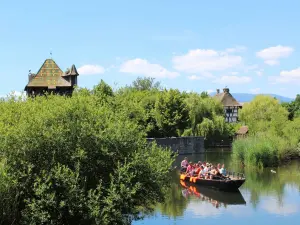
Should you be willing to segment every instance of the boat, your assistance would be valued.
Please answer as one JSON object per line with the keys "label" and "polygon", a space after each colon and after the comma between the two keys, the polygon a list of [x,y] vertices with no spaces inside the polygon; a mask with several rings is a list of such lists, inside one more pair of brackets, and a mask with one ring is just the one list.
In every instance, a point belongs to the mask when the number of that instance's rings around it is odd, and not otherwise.
{"label": "boat", "polygon": [[199,198],[204,200],[207,199],[216,201],[225,205],[246,205],[246,202],[240,191],[238,190],[235,192],[227,192],[225,193],[219,190],[214,189],[203,186],[196,185],[192,183],[181,180],[180,179],[180,183],[182,187],[193,193],[193,195]]}
{"label": "boat", "polygon": [[193,177],[183,174],[180,175],[180,180],[186,181],[192,183],[199,185],[208,187],[224,191],[238,191],[238,190],[244,183],[246,179],[243,177],[238,177],[240,176],[234,177],[229,177],[225,179],[205,179],[201,178]]}

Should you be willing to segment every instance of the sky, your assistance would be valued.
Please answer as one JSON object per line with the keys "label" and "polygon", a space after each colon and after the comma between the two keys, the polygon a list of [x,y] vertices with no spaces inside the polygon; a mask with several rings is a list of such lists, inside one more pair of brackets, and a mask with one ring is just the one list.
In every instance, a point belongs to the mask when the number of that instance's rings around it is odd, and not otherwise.
{"label": "sky", "polygon": [[198,92],[206,91],[210,92],[227,87],[234,93],[277,94],[293,98],[299,93],[300,81],[300,1],[296,0],[275,1],[265,0],[242,1],[238,0],[216,1],[192,0],[131,0],[121,1],[87,0],[83,1],[55,0],[48,1],[32,0],[14,0],[8,1],[0,0],[0,96],[4,96],[12,91],[21,92],[27,83],[29,70],[35,73],[50,55],[63,71],[75,64],[79,72],[78,83],[80,87],[92,88],[102,79],[115,89],[131,83],[138,77],[153,77],[165,87]]}

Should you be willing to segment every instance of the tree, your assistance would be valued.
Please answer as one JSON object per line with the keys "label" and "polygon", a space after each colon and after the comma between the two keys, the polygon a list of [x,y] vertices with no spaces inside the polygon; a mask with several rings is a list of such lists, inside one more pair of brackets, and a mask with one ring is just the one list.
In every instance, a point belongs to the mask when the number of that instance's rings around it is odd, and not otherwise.
{"label": "tree", "polygon": [[156,89],[161,89],[161,85],[160,82],[155,82],[155,78],[147,77],[146,78],[138,77],[134,82],[133,80],[132,87],[135,89],[141,91]]}
{"label": "tree", "polygon": [[109,96],[111,97],[115,95],[114,94],[112,88],[106,83],[101,79],[100,83],[97,85],[93,87],[92,93],[97,96],[103,98],[105,98]]}
{"label": "tree", "polygon": [[198,124],[201,124],[205,117],[206,118],[212,120],[214,115],[219,115],[223,116],[223,107],[220,102],[214,99],[209,97],[202,93],[199,95],[196,93],[191,93],[185,100],[189,112],[189,116],[190,128],[191,126],[193,136],[199,135],[197,132],[198,127],[197,129]]}
{"label": "tree", "polygon": [[260,132],[264,132],[268,131],[273,132],[276,134],[280,134],[284,126],[288,119],[288,113],[286,109],[280,105],[279,101],[269,96],[257,95],[251,102],[243,105],[243,109],[240,112],[240,120],[244,123],[249,126],[249,132],[255,133]]}
{"label": "tree", "polygon": [[293,120],[295,118],[300,117],[300,96],[298,93],[294,101],[288,102],[284,102],[283,101],[282,106],[286,108],[289,114],[288,115],[289,120]]}
{"label": "tree", "polygon": [[171,89],[169,90],[165,90],[159,94],[155,104],[155,118],[157,122],[158,127],[161,133],[164,137],[179,136],[181,135],[188,124],[188,110],[183,98],[178,90]]}

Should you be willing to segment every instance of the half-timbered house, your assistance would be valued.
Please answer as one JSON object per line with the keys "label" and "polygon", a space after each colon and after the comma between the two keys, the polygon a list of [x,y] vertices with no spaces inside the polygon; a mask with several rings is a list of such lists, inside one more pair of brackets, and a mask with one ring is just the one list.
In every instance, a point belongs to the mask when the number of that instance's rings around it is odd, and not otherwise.
{"label": "half-timbered house", "polygon": [[242,105],[230,94],[229,89],[230,88],[224,88],[222,93],[221,91],[220,93],[220,89],[217,89],[217,92],[215,96],[218,100],[220,100],[224,107],[224,109],[225,121],[230,123],[239,121],[238,120],[238,112],[242,107]]}
{"label": "half-timbered house", "polygon": [[28,84],[24,87],[28,97],[29,96],[33,96],[42,95],[46,93],[52,93],[62,95],[72,95],[74,88],[77,84],[77,78],[79,75],[74,64],[68,69],[64,72],[62,71],[53,59],[46,59],[41,67],[36,74],[30,72],[28,76]]}

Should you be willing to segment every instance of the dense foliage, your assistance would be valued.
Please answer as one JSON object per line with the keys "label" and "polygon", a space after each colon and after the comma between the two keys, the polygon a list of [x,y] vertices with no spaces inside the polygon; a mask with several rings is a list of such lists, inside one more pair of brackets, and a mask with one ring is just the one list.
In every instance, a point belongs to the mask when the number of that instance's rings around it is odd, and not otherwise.
{"label": "dense foliage", "polygon": [[152,210],[155,203],[163,201],[166,188],[170,182],[169,170],[174,159],[170,151],[162,149],[155,145],[148,145],[144,137],[163,137],[187,135],[204,135],[207,140],[228,138],[232,128],[224,122],[222,105],[206,94],[187,93],[172,89],[168,90],[161,88],[159,83],[149,78],[144,79],[138,78],[132,85],[114,91],[109,85],[102,81],[91,90],[79,87],[71,97],[49,95],[25,99],[12,96],[0,102],[0,183],[1,223],[50,224],[127,224]]}
{"label": "dense foliage", "polygon": [[234,130],[231,124],[225,123],[223,107],[221,103],[217,100],[208,96],[208,94],[204,92],[200,94],[196,93],[191,93],[181,92],[175,89],[163,89],[159,83],[150,78],[143,79],[139,78],[131,86],[122,88],[117,91],[115,95],[115,100],[127,116],[135,121],[146,130],[148,137],[196,136],[204,136],[207,145],[227,140],[234,135]]}
{"label": "dense foliage", "polygon": [[233,148],[234,156],[236,160],[241,161],[247,165],[259,165],[264,167],[276,165],[282,161],[294,157],[299,157],[300,153],[297,147],[300,141],[300,118],[294,118],[292,121],[288,119],[289,112],[280,104],[278,100],[268,96],[259,95],[254,100],[249,103],[245,104],[240,112],[240,120],[249,127],[249,135],[247,138],[234,141]]}
{"label": "dense foliage", "polygon": [[286,102],[282,103],[282,106],[286,108],[287,109],[289,114],[288,115],[289,120],[294,120],[292,119],[300,117],[300,95],[298,94],[295,99],[295,100],[290,102]]}
{"label": "dense foliage", "polygon": [[154,145],[148,147],[145,140],[145,133],[138,125],[119,110],[102,100],[99,102],[98,94],[92,95],[83,95],[79,93],[70,98],[55,96],[39,97],[25,101],[17,101],[13,99],[0,103],[1,114],[0,119],[0,149],[2,158],[1,169],[1,201],[2,219],[11,223],[13,218],[29,224],[128,224],[157,201],[163,201],[163,192],[169,178],[168,173],[173,160],[170,151],[163,150]]}

